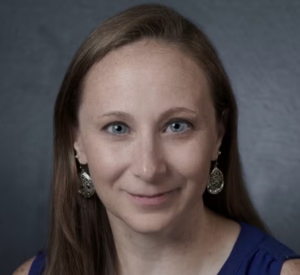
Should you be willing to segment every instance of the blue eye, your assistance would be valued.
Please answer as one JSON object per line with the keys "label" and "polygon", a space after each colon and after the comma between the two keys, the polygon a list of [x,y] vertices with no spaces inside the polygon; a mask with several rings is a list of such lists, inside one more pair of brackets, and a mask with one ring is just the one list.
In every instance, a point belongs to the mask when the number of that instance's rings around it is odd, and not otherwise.
{"label": "blue eye", "polygon": [[190,128],[191,128],[191,124],[189,122],[185,121],[174,121],[169,124],[172,131],[173,132],[181,133],[184,132]]}
{"label": "blue eye", "polygon": [[[181,134],[179,133],[183,133],[189,129],[193,127],[191,123],[187,121],[183,120],[174,120],[167,125],[169,126],[165,129],[171,128],[171,132]],[[125,123],[119,122],[113,122],[104,127],[105,130],[109,133],[113,135],[123,135],[127,133],[128,132],[128,128]]]}
{"label": "blue eye", "polygon": [[111,124],[106,127],[108,129],[113,129],[111,130],[112,131],[108,130],[109,133],[117,135],[126,133],[126,129],[125,131],[123,130],[127,128],[125,124],[116,122]]}

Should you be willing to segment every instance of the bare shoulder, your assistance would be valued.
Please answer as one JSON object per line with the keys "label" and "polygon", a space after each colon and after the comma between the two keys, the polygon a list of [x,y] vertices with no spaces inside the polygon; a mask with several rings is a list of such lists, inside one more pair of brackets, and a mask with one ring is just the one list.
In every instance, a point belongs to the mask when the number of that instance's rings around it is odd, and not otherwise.
{"label": "bare shoulder", "polygon": [[16,269],[12,275],[28,275],[29,273],[30,268],[35,258],[36,257],[33,257],[31,258],[25,262],[19,267]]}
{"label": "bare shoulder", "polygon": [[282,267],[280,275],[295,275],[300,274],[300,259],[293,259],[285,261]]}

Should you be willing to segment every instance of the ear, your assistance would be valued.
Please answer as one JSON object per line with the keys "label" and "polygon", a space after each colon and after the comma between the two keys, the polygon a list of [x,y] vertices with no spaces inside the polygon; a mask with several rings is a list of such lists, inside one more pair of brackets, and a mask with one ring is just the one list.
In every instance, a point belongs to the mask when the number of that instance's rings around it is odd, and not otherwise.
{"label": "ear", "polygon": [[87,164],[87,157],[85,153],[84,145],[83,143],[82,136],[79,132],[78,134],[77,132],[76,137],[74,144],[74,148],[78,157],[78,159],[79,163],[83,165]]}
{"label": "ear", "polygon": [[216,140],[214,145],[213,158],[212,160],[214,161],[218,159],[220,147],[221,147],[222,141],[225,134],[226,129],[227,115],[227,111],[223,111],[221,118],[221,119],[216,122],[217,124],[217,131]]}

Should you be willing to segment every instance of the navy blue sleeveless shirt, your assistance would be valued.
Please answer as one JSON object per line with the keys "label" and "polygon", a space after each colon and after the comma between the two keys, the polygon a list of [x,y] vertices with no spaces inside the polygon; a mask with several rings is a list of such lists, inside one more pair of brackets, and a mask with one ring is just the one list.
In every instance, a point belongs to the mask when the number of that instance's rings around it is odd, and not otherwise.
{"label": "navy blue sleeveless shirt", "polygon": [[[239,222],[241,226],[241,230],[236,242],[228,258],[217,275],[279,275],[283,264],[285,260],[300,258],[300,256],[280,242],[253,226],[243,222]],[[44,252],[39,252],[33,262],[28,275],[42,275],[45,268],[46,260],[46,256]]]}

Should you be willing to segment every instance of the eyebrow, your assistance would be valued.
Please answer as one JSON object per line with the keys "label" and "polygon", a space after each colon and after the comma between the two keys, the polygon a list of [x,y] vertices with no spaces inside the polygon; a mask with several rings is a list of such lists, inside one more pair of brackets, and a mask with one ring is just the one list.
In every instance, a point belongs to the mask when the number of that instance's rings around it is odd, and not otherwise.
{"label": "eyebrow", "polygon": [[[175,107],[171,108],[163,113],[161,117],[164,118],[172,115],[176,113],[189,113],[196,117],[197,113],[197,112],[188,108],[184,107]],[[101,118],[105,117],[114,116],[120,117],[124,119],[128,118],[126,119],[134,120],[133,116],[130,114],[125,112],[117,111],[113,111],[106,113],[99,117]]]}

